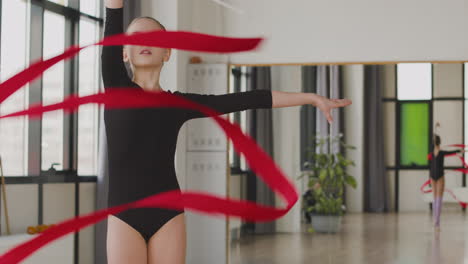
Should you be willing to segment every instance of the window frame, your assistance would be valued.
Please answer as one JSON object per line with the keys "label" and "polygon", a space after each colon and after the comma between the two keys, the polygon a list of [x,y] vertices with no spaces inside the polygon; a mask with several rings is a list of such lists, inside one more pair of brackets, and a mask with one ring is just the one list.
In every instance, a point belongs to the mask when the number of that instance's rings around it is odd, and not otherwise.
{"label": "window frame", "polygon": [[[42,119],[28,119],[25,139],[27,143],[25,158],[27,163],[26,176],[14,176],[4,175],[5,184],[38,184],[38,225],[43,224],[44,184],[61,183],[74,183],[75,187],[75,217],[80,215],[80,183],[97,183],[97,175],[85,176],[77,175],[78,143],[78,112],[71,114],[64,114],[63,141],[63,170],[55,171],[41,171],[41,157],[42,151],[41,147]],[[79,0],[68,0],[68,6],[63,6],[59,4],[45,0],[28,0],[27,12],[29,27],[29,36],[27,47],[27,60],[32,63],[43,56],[44,14],[46,10],[65,17],[65,48],[79,44],[80,18],[96,22],[99,27],[99,36],[103,35],[104,18],[103,20],[104,6],[103,0],[99,0],[99,18],[80,11]],[[64,69],[64,96],[66,97],[72,94],[77,94],[79,90],[79,55],[65,62]],[[42,101],[42,77],[30,84],[27,90],[28,106]],[[73,258],[75,264],[79,264],[79,233],[75,233]],[[0,20],[2,13],[2,4],[0,0]],[[3,36],[0,29],[0,41]],[[100,80],[97,85],[103,86]],[[99,128],[99,118],[97,120]]]}

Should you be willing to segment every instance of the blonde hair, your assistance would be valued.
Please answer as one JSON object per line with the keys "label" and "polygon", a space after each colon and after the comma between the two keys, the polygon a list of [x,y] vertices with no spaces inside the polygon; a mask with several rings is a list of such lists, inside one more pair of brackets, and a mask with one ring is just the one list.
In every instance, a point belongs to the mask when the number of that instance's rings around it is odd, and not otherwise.
{"label": "blonde hair", "polygon": [[153,21],[159,25],[165,32],[166,30],[166,29],[164,25],[154,18],[153,17],[145,16],[140,16],[142,17],[138,17],[132,20],[132,21],[127,28],[127,31],[129,27],[135,22],[140,19],[149,19]]}

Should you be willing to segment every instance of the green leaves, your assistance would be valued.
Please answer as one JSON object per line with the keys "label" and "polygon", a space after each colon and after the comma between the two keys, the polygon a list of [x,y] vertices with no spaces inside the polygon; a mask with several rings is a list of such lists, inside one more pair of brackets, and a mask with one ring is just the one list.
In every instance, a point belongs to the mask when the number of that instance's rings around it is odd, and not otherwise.
{"label": "green leaves", "polygon": [[319,198],[320,197],[323,195],[323,189],[320,187],[319,187],[314,190]]}
{"label": "green leaves", "polygon": [[325,169],[321,169],[320,172],[319,176],[319,180],[323,182],[323,180],[324,182],[327,176],[327,169],[323,168]]}
{"label": "green leaves", "polygon": [[357,186],[357,183],[354,177],[350,175],[346,175],[346,178],[345,179],[347,184],[354,188],[354,190]]}
{"label": "green leaves", "polygon": [[324,215],[342,215],[343,213],[342,204],[343,206],[343,200],[342,198],[328,197],[327,196],[322,194],[315,205],[307,207],[306,210],[308,213]]}
{"label": "green leaves", "polygon": [[311,188],[313,188],[319,181],[319,179],[314,177],[315,178],[310,178],[308,183],[308,187]]}
{"label": "green leaves", "polygon": [[337,166],[335,170],[337,176],[343,176],[344,172],[341,166]]}
{"label": "green leaves", "polygon": [[337,149],[336,146],[343,151],[350,149],[355,149],[355,147],[347,144],[342,141],[342,135],[335,137],[315,137],[315,146],[310,147],[308,153],[309,160],[305,163],[307,171],[302,172],[299,178],[308,177],[308,186],[312,193],[312,201],[316,201],[311,207],[304,204],[306,211],[316,214],[333,215],[341,215],[344,213],[343,204],[343,198],[344,190],[346,185],[356,188],[357,183],[353,176],[347,174],[347,168],[351,166],[355,166],[354,161],[346,157],[344,153],[340,152],[334,153],[330,153],[330,149]]}

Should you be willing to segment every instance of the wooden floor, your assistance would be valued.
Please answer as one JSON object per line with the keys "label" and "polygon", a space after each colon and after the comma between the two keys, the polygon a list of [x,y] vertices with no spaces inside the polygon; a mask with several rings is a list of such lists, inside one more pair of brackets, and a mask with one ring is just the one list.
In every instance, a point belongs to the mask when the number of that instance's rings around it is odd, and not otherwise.
{"label": "wooden floor", "polygon": [[468,213],[463,213],[460,209],[442,213],[441,228],[439,235],[433,229],[430,213],[372,214],[349,214],[345,216],[342,231],[338,234],[322,234],[292,233],[246,237],[231,245],[231,264],[294,264],[299,263],[338,264],[388,264],[392,263],[407,264],[433,264],[440,263],[449,264],[468,263]]}

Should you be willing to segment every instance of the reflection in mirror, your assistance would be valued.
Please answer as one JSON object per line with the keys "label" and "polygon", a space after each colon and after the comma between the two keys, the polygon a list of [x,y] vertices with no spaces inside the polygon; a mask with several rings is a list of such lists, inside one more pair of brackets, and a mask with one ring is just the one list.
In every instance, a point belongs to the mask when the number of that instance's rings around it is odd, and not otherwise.
{"label": "reflection in mirror", "polygon": [[[453,263],[464,259],[463,253],[455,251],[457,243],[465,241],[464,229],[464,211],[459,202],[468,202],[463,160],[463,146],[452,146],[467,143],[468,135],[466,98],[468,70],[463,63],[403,63],[380,65],[264,66],[260,67],[236,65],[231,67],[230,92],[266,89],[274,91],[309,92],[333,98],[350,98],[354,105],[333,112],[334,121],[329,127],[322,113],[312,105],[268,110],[250,110],[230,116],[267,151],[295,185],[301,194],[301,200],[287,215],[271,223],[253,223],[230,219],[230,263],[306,263],[312,261],[319,263],[371,263],[422,260],[414,263],[437,263],[442,259]],[[278,207],[284,205],[281,198],[270,192],[231,147],[230,152],[230,196]],[[437,135],[442,140],[438,146],[435,139]],[[422,188],[424,183],[431,179],[429,185]]]}

